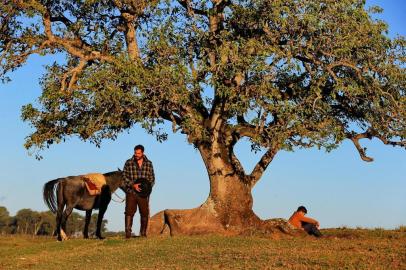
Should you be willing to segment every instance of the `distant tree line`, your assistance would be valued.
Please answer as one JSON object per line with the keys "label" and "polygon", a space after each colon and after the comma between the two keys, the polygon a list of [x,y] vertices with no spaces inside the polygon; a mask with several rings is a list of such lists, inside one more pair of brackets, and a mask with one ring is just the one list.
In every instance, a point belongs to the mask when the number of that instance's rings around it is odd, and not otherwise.
{"label": "distant tree line", "polygon": [[[55,215],[50,211],[39,212],[28,209],[22,209],[17,212],[15,216],[10,216],[10,215],[6,207],[0,205],[0,234],[17,234],[40,235],[53,235],[56,227]],[[67,235],[74,236],[81,235],[85,222],[85,217],[74,211],[70,216],[67,223]],[[97,213],[92,215],[89,229],[90,235],[94,229],[95,230],[97,219]],[[101,228],[102,232],[106,232],[107,219],[104,219]]]}

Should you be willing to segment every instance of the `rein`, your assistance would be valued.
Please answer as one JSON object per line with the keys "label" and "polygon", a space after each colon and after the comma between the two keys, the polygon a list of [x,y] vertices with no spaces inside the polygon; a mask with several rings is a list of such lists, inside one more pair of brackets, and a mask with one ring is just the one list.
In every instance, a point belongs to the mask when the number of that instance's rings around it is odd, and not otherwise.
{"label": "rein", "polygon": [[116,202],[121,203],[123,203],[125,200],[125,198],[121,198],[120,196],[115,193],[117,192],[112,193],[120,200],[116,200],[112,197],[111,199]]}

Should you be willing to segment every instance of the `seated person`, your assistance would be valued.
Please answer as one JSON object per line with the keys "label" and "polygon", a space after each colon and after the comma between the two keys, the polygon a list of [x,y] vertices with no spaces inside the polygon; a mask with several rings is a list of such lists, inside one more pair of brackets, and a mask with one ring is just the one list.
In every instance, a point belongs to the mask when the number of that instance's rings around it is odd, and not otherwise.
{"label": "seated person", "polygon": [[319,237],[322,235],[318,228],[320,223],[316,220],[305,216],[307,213],[307,209],[303,206],[299,206],[296,212],[295,211],[289,219],[288,222],[296,228],[301,229],[305,231],[310,235],[315,235],[313,236]]}

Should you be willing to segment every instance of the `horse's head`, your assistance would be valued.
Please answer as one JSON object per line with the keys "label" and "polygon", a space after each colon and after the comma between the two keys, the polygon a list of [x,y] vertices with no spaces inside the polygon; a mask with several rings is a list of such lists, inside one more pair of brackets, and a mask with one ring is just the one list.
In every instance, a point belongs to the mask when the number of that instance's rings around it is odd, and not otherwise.
{"label": "horse's head", "polygon": [[106,176],[106,181],[107,183],[113,191],[119,188],[123,189],[124,188],[124,184],[123,171],[119,169],[118,171],[114,171],[104,174],[105,178]]}

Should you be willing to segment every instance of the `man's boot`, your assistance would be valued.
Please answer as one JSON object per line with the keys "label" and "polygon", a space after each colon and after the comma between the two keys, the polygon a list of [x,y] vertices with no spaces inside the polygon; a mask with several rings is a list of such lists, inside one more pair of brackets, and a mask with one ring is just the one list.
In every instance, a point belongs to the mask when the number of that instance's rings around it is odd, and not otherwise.
{"label": "man's boot", "polygon": [[131,216],[125,216],[125,235],[126,239],[127,239],[131,238],[132,226],[133,221],[133,217]]}
{"label": "man's boot", "polygon": [[148,217],[141,217],[141,221],[140,234],[141,237],[146,237],[147,235],[148,219]]}

